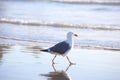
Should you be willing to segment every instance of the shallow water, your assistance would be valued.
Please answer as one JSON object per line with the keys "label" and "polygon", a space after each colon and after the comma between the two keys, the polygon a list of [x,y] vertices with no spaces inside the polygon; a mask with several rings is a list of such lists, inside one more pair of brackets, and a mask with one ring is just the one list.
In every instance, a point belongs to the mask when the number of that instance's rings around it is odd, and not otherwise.
{"label": "shallow water", "polygon": [[52,66],[51,61],[53,57],[51,54],[38,51],[43,47],[43,45],[37,46],[29,46],[17,45],[13,45],[1,44],[0,47],[0,79],[3,80],[24,80],[28,79],[33,80],[60,80],[58,79],[65,80],[88,80],[119,80],[120,78],[119,73],[120,75],[120,56],[119,52],[110,51],[98,50],[89,50],[76,48],[68,55],[72,61],[76,63],[76,65],[73,65],[69,66],[69,63],[68,63],[66,58],[64,57],[57,57],[55,61],[58,64],[53,65]]}

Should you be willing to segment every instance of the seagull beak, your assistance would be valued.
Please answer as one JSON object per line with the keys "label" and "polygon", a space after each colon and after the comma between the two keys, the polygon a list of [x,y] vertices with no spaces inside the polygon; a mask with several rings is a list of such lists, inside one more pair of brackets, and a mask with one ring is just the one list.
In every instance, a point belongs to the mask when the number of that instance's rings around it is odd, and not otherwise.
{"label": "seagull beak", "polygon": [[74,36],[78,37],[78,34],[74,34]]}

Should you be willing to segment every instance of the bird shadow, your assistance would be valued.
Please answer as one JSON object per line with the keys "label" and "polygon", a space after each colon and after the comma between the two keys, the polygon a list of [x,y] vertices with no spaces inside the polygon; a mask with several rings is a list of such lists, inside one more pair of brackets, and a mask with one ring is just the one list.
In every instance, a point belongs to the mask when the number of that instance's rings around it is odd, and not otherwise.
{"label": "bird shadow", "polygon": [[55,64],[52,64],[52,67],[54,71],[50,72],[49,72],[46,74],[40,74],[40,76],[48,77],[47,78],[47,80],[72,80],[70,76],[70,74],[69,76],[67,72],[68,70],[72,65],[66,66],[68,67],[64,70],[58,70],[55,68]]}

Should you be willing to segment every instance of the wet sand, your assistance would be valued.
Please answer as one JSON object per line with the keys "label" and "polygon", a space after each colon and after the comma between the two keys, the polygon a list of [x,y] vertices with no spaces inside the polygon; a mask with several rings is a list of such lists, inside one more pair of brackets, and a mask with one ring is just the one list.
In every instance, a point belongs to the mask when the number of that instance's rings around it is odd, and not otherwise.
{"label": "wet sand", "polygon": [[120,75],[120,56],[119,51],[98,50],[91,50],[75,48],[72,52],[68,55],[72,61],[76,63],[76,65],[72,65],[70,66],[65,57],[60,57],[62,56],[57,57],[55,61],[58,64],[53,65],[52,66],[51,61],[54,55],[48,54],[50,53],[40,52],[41,47],[42,49],[44,45],[36,46],[31,46],[15,45],[1,44],[0,47],[0,79],[3,80],[27,80],[25,79],[34,80],[119,80],[120,78],[119,73]]}

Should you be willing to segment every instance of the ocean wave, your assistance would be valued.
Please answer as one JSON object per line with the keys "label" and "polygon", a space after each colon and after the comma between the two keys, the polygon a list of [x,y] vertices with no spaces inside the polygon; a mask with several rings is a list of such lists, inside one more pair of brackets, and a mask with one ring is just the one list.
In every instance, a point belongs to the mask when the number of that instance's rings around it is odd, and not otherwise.
{"label": "ocean wave", "polygon": [[49,1],[60,2],[65,3],[69,3],[73,4],[71,3],[78,4],[85,3],[89,4],[93,3],[91,4],[95,3],[93,4],[110,4],[119,5],[120,4],[120,0],[41,0],[44,1]]}
{"label": "ocean wave", "polygon": [[97,25],[83,24],[73,24],[67,23],[53,22],[42,21],[38,20],[39,21],[35,20],[28,20],[18,19],[4,18],[0,18],[0,23],[7,23],[19,25],[23,25],[38,26],[48,26],[61,27],[65,27],[70,28],[68,27],[72,28],[70,27],[76,28],[89,29],[104,30],[120,30],[120,26],[110,25]]}

